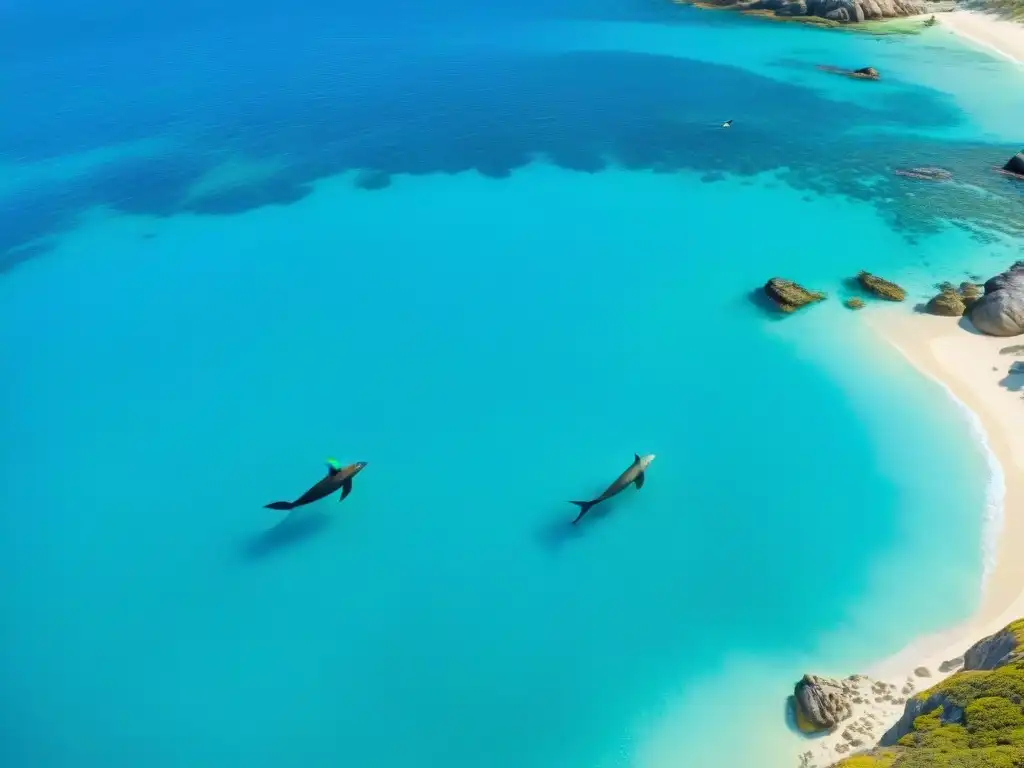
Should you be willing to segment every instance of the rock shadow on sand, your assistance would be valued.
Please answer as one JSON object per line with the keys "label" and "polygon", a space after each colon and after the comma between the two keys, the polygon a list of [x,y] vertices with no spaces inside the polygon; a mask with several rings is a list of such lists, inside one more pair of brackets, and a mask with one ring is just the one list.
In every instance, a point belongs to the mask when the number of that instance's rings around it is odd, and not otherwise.
{"label": "rock shadow on sand", "polygon": [[250,561],[258,561],[286,549],[291,548],[315,538],[329,527],[332,518],[325,513],[297,511],[293,510],[282,520],[272,527],[248,539],[243,545],[240,553],[243,560]]}

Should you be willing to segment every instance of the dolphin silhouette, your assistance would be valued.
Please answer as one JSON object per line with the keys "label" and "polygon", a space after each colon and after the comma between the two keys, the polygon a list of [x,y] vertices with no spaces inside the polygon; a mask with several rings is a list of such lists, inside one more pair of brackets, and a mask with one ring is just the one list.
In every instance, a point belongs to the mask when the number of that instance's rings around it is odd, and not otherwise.
{"label": "dolphin silhouette", "polygon": [[322,499],[340,488],[342,492],[339,501],[344,500],[352,489],[352,479],[368,464],[364,462],[357,462],[343,467],[334,459],[328,459],[328,474],[322,479],[311,487],[295,501],[278,501],[265,505],[265,508],[280,510],[289,510]]}
{"label": "dolphin silhouette", "polygon": [[645,478],[645,470],[656,457],[653,453],[642,457],[634,453],[634,463],[626,470],[597,498],[589,501],[571,501],[571,503],[580,507],[580,511],[573,524],[577,523],[592,507],[611,497],[615,496],[631,484],[635,484],[638,490],[643,486]]}

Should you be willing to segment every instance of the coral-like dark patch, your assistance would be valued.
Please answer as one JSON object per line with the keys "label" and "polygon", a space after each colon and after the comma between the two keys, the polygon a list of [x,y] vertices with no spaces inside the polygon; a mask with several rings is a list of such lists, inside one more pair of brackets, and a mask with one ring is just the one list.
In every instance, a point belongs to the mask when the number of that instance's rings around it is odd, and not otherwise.
{"label": "coral-like dark patch", "polygon": [[[698,173],[705,182],[772,171],[796,189],[872,202],[891,225],[909,237],[937,231],[952,221],[980,237],[990,230],[1024,234],[1024,216],[1006,202],[1024,195],[1024,185],[1010,185],[990,168],[1006,156],[1009,148],[905,136],[907,129],[940,129],[958,124],[959,112],[946,96],[908,84],[895,84],[896,92],[880,91],[872,107],[828,99],[815,90],[733,67],[671,57],[626,52],[518,53],[483,48],[450,56],[418,55],[415,50],[334,50],[324,44],[289,62],[278,48],[239,53],[230,72],[191,73],[178,98],[157,103],[129,83],[116,82],[119,101],[141,100],[138,110],[106,108],[120,119],[90,113],[65,123],[75,128],[74,145],[83,143],[83,126],[96,147],[150,130],[160,114],[182,128],[174,149],[159,156],[126,158],[69,181],[36,188],[31,201],[18,200],[17,212],[0,214],[0,254],[72,226],[76,213],[97,204],[130,213],[166,216],[184,212],[223,216],[269,205],[288,205],[305,197],[316,179],[355,170],[357,187],[381,189],[397,174],[458,173],[471,170],[498,180],[539,158],[573,171],[600,172],[611,162],[629,169]],[[276,168],[251,182],[200,195],[190,193],[201,179],[232,156]],[[892,170],[907,166],[942,166],[953,175],[949,185],[915,185]],[[731,130],[720,129],[722,117],[738,117]]]}

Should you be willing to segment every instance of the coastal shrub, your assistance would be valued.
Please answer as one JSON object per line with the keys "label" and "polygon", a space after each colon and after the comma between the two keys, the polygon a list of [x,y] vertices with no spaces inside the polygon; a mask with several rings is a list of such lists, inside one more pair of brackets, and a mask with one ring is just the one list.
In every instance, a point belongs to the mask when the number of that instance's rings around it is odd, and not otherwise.
{"label": "coastal shrub", "polygon": [[912,731],[900,739],[898,743],[901,746],[929,750],[934,750],[940,753],[953,753],[965,750],[970,747],[968,731],[960,724],[947,724],[942,722],[943,707],[938,707],[931,712],[915,719]]}
{"label": "coastal shrub", "polygon": [[[970,746],[973,748],[1013,744],[1013,734],[1024,729],[1024,714],[1019,706],[1004,698],[990,696],[976,699],[968,706],[965,712],[966,731],[970,736]],[[1024,742],[1015,742],[1024,746]]]}
{"label": "coastal shrub", "polygon": [[893,762],[895,756],[892,752],[887,750],[885,752],[873,755],[859,755],[848,758],[839,763],[837,768],[892,768]]}
{"label": "coastal shrub", "polygon": [[967,671],[959,673],[929,690],[918,694],[917,698],[923,701],[934,693],[941,693],[954,705],[964,708],[977,699],[985,697],[1005,698],[1009,700],[1016,696],[1024,700],[1024,669],[1019,661],[991,671]]}

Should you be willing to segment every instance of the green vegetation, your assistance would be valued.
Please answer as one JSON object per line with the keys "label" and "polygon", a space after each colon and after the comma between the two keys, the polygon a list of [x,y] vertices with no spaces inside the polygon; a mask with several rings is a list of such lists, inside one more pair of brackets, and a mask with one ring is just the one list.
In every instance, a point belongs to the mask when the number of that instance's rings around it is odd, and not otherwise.
{"label": "green vegetation", "polygon": [[878,749],[869,754],[850,757],[837,764],[836,768],[1024,768],[1024,633],[1024,620],[1018,620],[1004,629],[1014,635],[1017,647],[1003,666],[989,671],[962,671],[913,698],[920,703],[939,701],[939,705],[915,719],[911,731],[900,739],[896,747]]}

